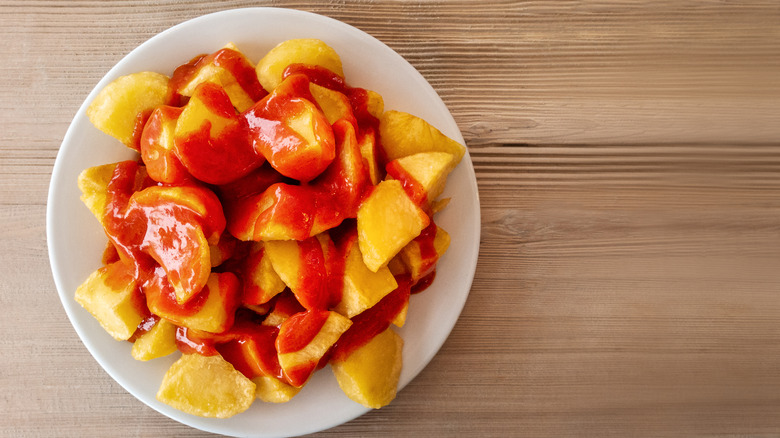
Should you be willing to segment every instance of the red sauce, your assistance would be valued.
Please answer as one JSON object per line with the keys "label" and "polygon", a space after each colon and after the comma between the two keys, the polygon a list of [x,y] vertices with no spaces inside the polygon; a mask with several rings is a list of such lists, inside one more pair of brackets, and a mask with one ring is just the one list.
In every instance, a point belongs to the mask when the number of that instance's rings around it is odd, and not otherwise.
{"label": "red sauce", "polygon": [[198,312],[204,305],[208,297],[209,290],[208,286],[204,287],[201,291],[196,294],[185,303],[181,304],[177,301],[175,291],[162,267],[156,267],[150,273],[147,279],[142,285],[142,289],[145,294],[148,307],[156,312],[169,317],[173,317],[177,316],[182,317],[190,316]]}
{"label": "red sauce", "polygon": [[265,326],[244,320],[238,320],[230,332],[237,338],[224,343],[217,344],[216,349],[221,355],[248,378],[252,378],[265,375],[282,379],[283,375],[279,363],[275,343],[279,330],[275,327]]}
{"label": "red sauce", "polygon": [[316,370],[318,363],[316,362],[310,362],[301,364],[288,369],[282,369],[285,380],[293,386],[300,387],[305,384],[308,379]]}
{"label": "red sauce", "polygon": [[409,301],[410,291],[410,279],[408,275],[397,276],[398,287],[392,292],[381,299],[377,304],[352,318],[353,325],[342,335],[333,348],[332,359],[338,361],[343,361],[354,351],[367,343],[377,335],[381,333],[389,327],[393,320],[403,309]]}
{"label": "red sauce", "polygon": [[433,282],[435,278],[436,273],[435,269],[434,269],[419,280],[414,284],[411,289],[411,294],[415,294],[420,293],[427,289]]}
{"label": "red sauce", "polygon": [[269,165],[265,163],[245,176],[224,185],[220,185],[217,189],[223,204],[231,202],[254,195],[261,194],[272,185],[283,181],[284,177]]}
{"label": "red sauce", "polygon": [[173,124],[182,112],[182,108],[169,106],[160,106],[153,110],[144,127],[139,142],[139,146],[142,159],[151,178],[155,181],[163,183],[186,183],[192,178],[176,154],[173,144],[162,136],[169,134],[163,130],[166,124]]}
{"label": "red sauce", "polygon": [[[242,54],[234,50],[225,48],[218,51],[211,55],[215,65],[223,68],[231,73],[241,87],[249,96],[253,101],[257,101],[263,98],[268,93],[263,88],[259,82],[255,68]],[[202,63],[207,63],[206,58]]]}
{"label": "red sauce", "polygon": [[267,94],[258,81],[255,69],[242,54],[232,49],[225,48],[208,55],[201,55],[194,58],[187,63],[180,66],[175,70],[171,80],[171,88],[178,94],[182,88],[192,81],[202,67],[211,64],[222,68],[229,72],[252,100],[256,101],[261,99]]}
{"label": "red sauce", "polygon": [[387,174],[401,183],[404,190],[412,201],[418,205],[423,207],[427,206],[427,193],[421,183],[419,182],[412,176],[396,161],[392,161],[386,165]]}
{"label": "red sauce", "polygon": [[307,310],[307,311],[295,314],[286,320],[281,326],[276,342],[276,348],[279,354],[291,353],[299,351],[308,345],[320,331],[325,323],[329,316],[329,312],[324,310]]}
{"label": "red sauce", "polygon": [[[277,183],[268,188],[261,197],[272,197],[272,206],[259,215],[256,222],[258,227],[269,223],[281,225],[285,227],[292,238],[301,241],[309,237],[316,213],[316,203],[314,199],[314,192],[310,186],[298,186],[281,183]],[[245,212],[252,213],[252,204],[259,201],[255,198],[251,197],[241,204],[247,205]]]}
{"label": "red sauce", "polygon": [[208,118],[204,119],[200,127],[184,136],[175,136],[174,143],[176,154],[189,172],[198,179],[209,184],[225,184],[244,176],[261,165],[264,160],[263,155],[256,154],[249,137],[249,132],[245,119],[236,113],[226,92],[218,85],[211,83],[203,83],[195,90],[192,99],[199,99],[214,117],[231,119],[217,137],[211,136],[211,123]]}
{"label": "red sauce", "polygon": [[323,228],[332,228],[339,225],[345,218],[355,218],[361,201],[367,188],[371,186],[368,170],[365,164],[356,139],[354,127],[346,119],[340,119],[333,124],[333,130],[336,141],[336,158],[322,174],[312,182],[312,186],[316,193],[317,213],[317,223]]}
{"label": "red sauce", "polygon": [[175,335],[175,340],[178,350],[185,354],[200,354],[206,356],[212,356],[219,353],[216,348],[215,338],[199,336],[189,329],[185,327],[177,327]]}
{"label": "red sauce", "polygon": [[[243,113],[255,151],[265,157],[272,166],[285,176],[304,182],[310,181],[322,172],[335,157],[335,142],[331,126],[322,112],[317,109],[310,91],[308,78],[303,75],[292,75],[286,79],[270,94]],[[310,112],[312,124],[313,145],[290,126],[288,120]]]}
{"label": "red sauce", "polygon": [[117,164],[112,177],[107,186],[107,201],[103,219],[104,227],[110,241],[116,249],[119,256],[123,261],[133,267],[132,278],[140,278],[141,273],[150,271],[154,265],[154,261],[140,249],[140,244],[146,231],[146,222],[137,215],[127,215],[126,211],[129,200],[135,188],[138,165],[135,161],[124,161]]}
{"label": "red sauce", "polygon": [[319,241],[316,237],[311,237],[297,243],[300,251],[300,257],[299,286],[293,290],[299,302],[307,309],[326,309],[330,301],[327,288],[327,271],[323,249]]}
{"label": "red sauce", "polygon": [[[357,139],[362,142],[363,137],[369,131],[379,134],[379,119],[370,113],[368,109],[369,95],[366,89],[349,86],[342,77],[324,67],[304,64],[291,64],[283,72],[282,78],[298,74],[306,76],[310,82],[345,94],[349,101],[358,125]],[[381,146],[379,135],[375,135],[375,155],[380,169],[384,169],[388,161],[386,154]]]}
{"label": "red sauce", "polygon": [[180,95],[180,91],[185,85],[191,81],[200,65],[200,61],[206,57],[206,53],[193,58],[188,62],[179,66],[175,69],[170,81],[169,82],[169,88],[174,96],[181,98],[181,107],[186,103],[186,99]]}
{"label": "red sauce", "polygon": [[133,126],[131,142],[128,146],[137,151],[140,151],[140,139],[145,125],[151,114],[151,110],[139,112],[136,116]]}
{"label": "red sauce", "polygon": [[427,262],[420,271],[425,272],[433,267],[438,259],[438,254],[434,244],[438,229],[437,225],[431,220],[429,224],[414,240],[419,245],[420,255],[423,261]]}
{"label": "red sauce", "polygon": [[341,302],[343,291],[343,281],[345,269],[345,254],[343,246],[337,246],[329,237],[326,242],[327,248],[325,252],[327,255],[325,259],[327,276],[326,286],[326,290],[329,300],[327,304],[327,308],[333,308]]}
{"label": "red sauce", "polygon": [[292,75],[301,74],[307,77],[309,81],[323,87],[344,93],[346,92],[347,88],[344,78],[324,67],[316,65],[311,65],[298,63],[294,63],[287,66],[282,74],[282,80]]}
{"label": "red sauce", "polygon": [[105,265],[111,264],[120,260],[119,255],[117,251],[115,246],[109,241],[103,253],[102,260],[102,264]]}
{"label": "red sauce", "polygon": [[150,331],[157,324],[160,319],[157,315],[152,314],[140,322],[132,336],[127,340],[133,344],[137,339]]}
{"label": "red sauce", "polygon": [[255,274],[260,268],[265,252],[265,248],[261,246],[258,250],[254,250],[249,253],[244,260],[241,271],[243,282],[243,286],[241,298],[241,303],[245,305],[260,305],[265,303],[267,294],[260,284],[254,280]]}

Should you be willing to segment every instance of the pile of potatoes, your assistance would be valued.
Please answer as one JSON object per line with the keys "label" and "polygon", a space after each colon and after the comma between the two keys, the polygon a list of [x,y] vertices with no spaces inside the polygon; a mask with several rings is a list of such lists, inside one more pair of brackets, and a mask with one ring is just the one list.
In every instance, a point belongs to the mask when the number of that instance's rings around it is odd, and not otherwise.
{"label": "pile of potatoes", "polygon": [[247,410],[255,399],[281,404],[295,396],[317,370],[329,364],[346,396],[370,408],[380,408],[394,399],[402,365],[403,340],[391,327],[403,325],[411,294],[434,280],[435,266],[449,245],[450,236],[434,223],[434,215],[448,205],[441,197],[448,175],[459,163],[466,149],[417,116],[397,111],[385,111],[381,94],[348,85],[337,52],[320,40],[302,39],[282,42],[254,65],[234,44],[184,63],[169,76],[154,72],[141,72],[120,77],[101,90],[86,112],[94,126],[138,152],[138,159],[84,169],[79,178],[82,199],[104,229],[109,241],[101,265],[76,291],[75,298],[114,339],[133,342],[132,358],[144,361],[181,352],[163,380],[156,398],[182,411],[206,417],[226,418]]}

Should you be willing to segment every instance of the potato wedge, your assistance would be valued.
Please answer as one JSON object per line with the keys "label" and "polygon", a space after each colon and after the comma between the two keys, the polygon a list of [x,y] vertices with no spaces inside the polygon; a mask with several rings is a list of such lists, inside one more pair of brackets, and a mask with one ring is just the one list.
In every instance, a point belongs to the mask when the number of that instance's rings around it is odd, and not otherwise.
{"label": "potato wedge", "polygon": [[403,339],[394,332],[392,328],[387,329],[353,352],[344,361],[331,361],[331,367],[340,387],[349,398],[369,408],[380,408],[388,404],[395,398],[402,365],[402,357]]}
{"label": "potato wedge", "polygon": [[86,110],[86,114],[93,125],[105,133],[117,139],[128,147],[138,150],[137,142],[141,132],[138,128],[139,117],[148,116],[155,107],[168,103],[169,95],[168,85],[170,78],[163,74],[152,72],[139,72],[119,77],[102,89]]}
{"label": "potato wedge", "polygon": [[229,418],[248,409],[256,397],[256,385],[233,367],[219,355],[211,356],[205,356],[198,354],[185,354],[172,365],[165,375],[157,395],[158,400],[186,413],[203,417],[216,418]]}
{"label": "potato wedge", "polygon": [[336,51],[321,40],[313,39],[293,39],[282,42],[272,49],[261,59],[256,68],[258,78],[262,86],[269,92],[276,88],[282,80],[284,69],[291,64],[297,63],[324,67],[340,76],[344,76],[342,64],[339,56]]}

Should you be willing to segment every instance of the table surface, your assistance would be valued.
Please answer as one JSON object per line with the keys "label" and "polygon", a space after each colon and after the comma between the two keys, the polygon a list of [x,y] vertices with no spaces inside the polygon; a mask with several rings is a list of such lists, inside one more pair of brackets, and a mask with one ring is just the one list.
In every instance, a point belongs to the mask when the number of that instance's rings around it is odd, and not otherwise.
{"label": "table surface", "polygon": [[482,235],[478,266],[468,302],[452,334],[429,366],[388,406],[321,434],[344,436],[511,436],[780,434],[780,3],[768,2],[672,1],[551,1],[276,1],[272,2],[140,1],[0,1],[0,95],[3,115],[0,132],[0,304],[1,436],[206,436],[154,412],[127,393],[100,368],[77,337],[61,306],[49,268],[45,231],[46,196],[52,168],[65,131],[83,99],[112,65],[137,45],[166,28],[196,16],[232,7],[266,5],[303,9],[342,20],[380,39],[412,63],[441,95],[461,129],[475,166],[481,203]]}

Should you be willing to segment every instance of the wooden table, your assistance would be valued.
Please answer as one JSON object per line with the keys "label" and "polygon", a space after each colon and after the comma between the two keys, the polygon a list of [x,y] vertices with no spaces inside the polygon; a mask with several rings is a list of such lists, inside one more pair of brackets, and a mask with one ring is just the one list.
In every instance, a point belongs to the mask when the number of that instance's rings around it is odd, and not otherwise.
{"label": "wooden table", "polygon": [[206,436],[160,415],[129,395],[102,370],[79,341],[61,306],[49,269],[44,222],[49,177],[64,133],[85,96],[110,67],[134,47],[159,32],[189,18],[230,7],[272,5],[312,11],[342,20],[379,38],[411,62],[439,92],[462,130],[476,169],[482,208],[482,241],[476,277],[465,310],[446,344],[428,367],[388,407],[321,434],[343,436],[481,436],[780,435],[780,6],[777,2],[475,1],[204,2],[7,1],[0,3],[0,92],[3,112],[0,142],[0,308],[0,413],[1,436]]}

